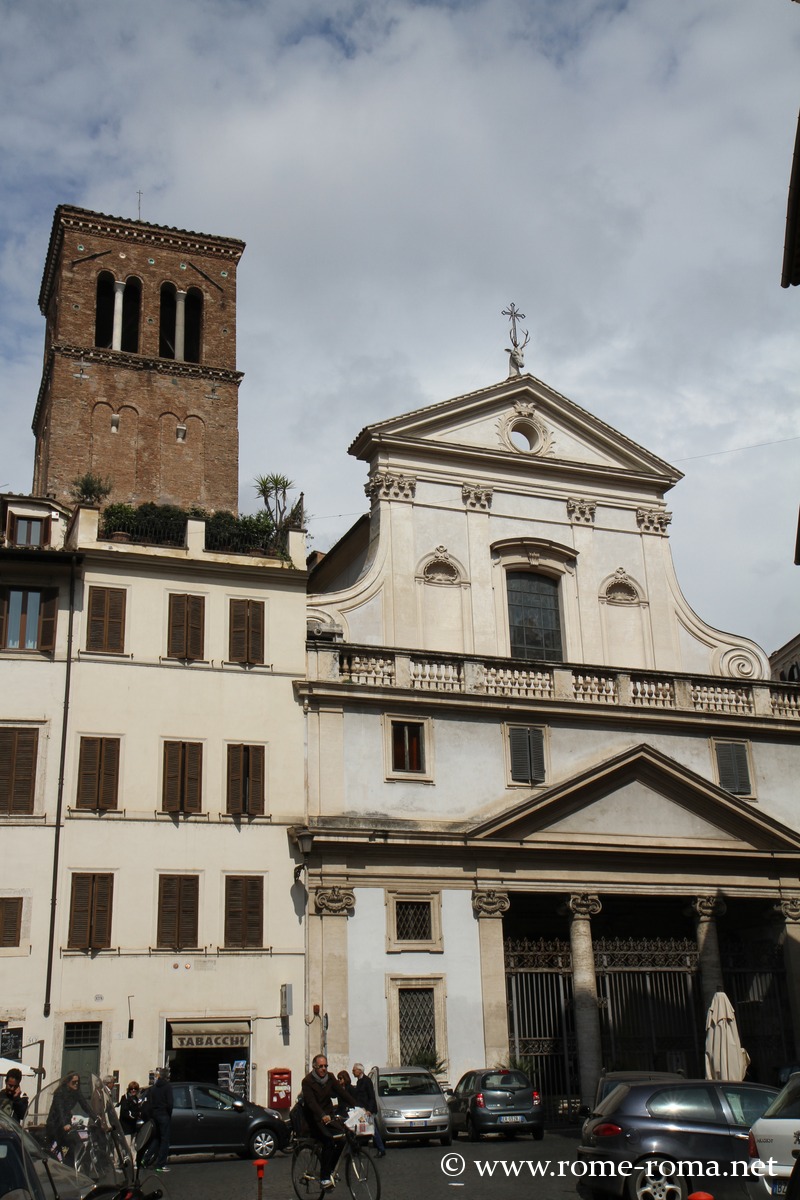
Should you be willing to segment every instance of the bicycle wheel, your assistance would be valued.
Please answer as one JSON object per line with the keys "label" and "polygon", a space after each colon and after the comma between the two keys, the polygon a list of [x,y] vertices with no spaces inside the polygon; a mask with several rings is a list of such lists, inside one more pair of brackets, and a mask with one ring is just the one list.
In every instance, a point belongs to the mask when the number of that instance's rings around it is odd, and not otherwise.
{"label": "bicycle wheel", "polygon": [[368,1151],[360,1147],[353,1147],[347,1158],[345,1168],[345,1177],[350,1194],[353,1200],[379,1200],[381,1189],[380,1176],[376,1165]]}
{"label": "bicycle wheel", "polygon": [[299,1200],[320,1200],[323,1194],[321,1182],[321,1161],[319,1147],[312,1141],[302,1141],[295,1147],[292,1157],[292,1182],[295,1193]]}

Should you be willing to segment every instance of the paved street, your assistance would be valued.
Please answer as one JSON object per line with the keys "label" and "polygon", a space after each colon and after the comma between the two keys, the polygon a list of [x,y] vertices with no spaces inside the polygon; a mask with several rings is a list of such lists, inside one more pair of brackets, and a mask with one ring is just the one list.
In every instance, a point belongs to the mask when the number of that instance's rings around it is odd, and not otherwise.
{"label": "paved street", "polygon": [[[392,1146],[384,1159],[379,1160],[382,1183],[382,1200],[402,1200],[421,1195],[427,1200],[505,1200],[540,1197],[544,1200],[558,1200],[562,1197],[576,1197],[576,1180],[570,1173],[568,1164],[574,1161],[578,1138],[576,1134],[548,1133],[542,1143],[523,1138],[513,1141],[490,1139],[475,1145],[460,1139],[449,1149],[434,1146]],[[164,1191],[165,1200],[257,1200],[256,1172],[252,1162],[231,1157],[211,1159],[197,1156],[171,1159],[169,1175],[152,1177]],[[279,1155],[266,1166],[263,1200],[289,1200],[294,1195],[290,1179],[291,1156]],[[525,1160],[536,1163],[549,1161],[548,1176],[534,1178]],[[348,1194],[342,1181],[333,1195],[341,1200]],[[481,1177],[478,1163],[487,1164]],[[512,1175],[518,1164],[519,1177]],[[443,1170],[443,1159],[450,1174]]]}

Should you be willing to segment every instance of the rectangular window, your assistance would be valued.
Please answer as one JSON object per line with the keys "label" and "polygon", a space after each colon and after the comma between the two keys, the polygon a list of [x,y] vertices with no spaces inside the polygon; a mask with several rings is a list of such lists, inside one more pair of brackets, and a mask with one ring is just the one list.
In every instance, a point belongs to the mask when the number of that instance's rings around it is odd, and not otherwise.
{"label": "rectangular window", "polygon": [[58,591],[53,589],[30,589],[14,587],[0,588],[0,649],[37,651],[52,653],[54,649],[58,600]]}
{"label": "rectangular window", "polygon": [[719,786],[725,790],[735,795],[749,796],[753,794],[749,765],[747,742],[714,742],[717,765]]}
{"label": "rectangular window", "polygon": [[401,942],[430,942],[432,935],[431,906],[430,900],[397,900],[395,907],[396,929],[396,941]]}
{"label": "rectangular window", "polygon": [[38,729],[0,727],[0,815],[32,814],[34,809],[34,797],[38,744]]}
{"label": "rectangular window", "polygon": [[204,617],[205,601],[203,596],[180,594],[171,594],[169,598],[168,641],[167,657],[186,660],[202,660],[204,656]]}
{"label": "rectangular window", "polygon": [[511,656],[530,661],[562,662],[563,656],[559,601],[559,585],[556,579],[531,572],[520,572],[508,571],[507,576],[507,586]]}
{"label": "rectangular window", "polygon": [[21,942],[22,913],[23,903],[22,897],[1,897],[0,902],[0,948],[8,948],[19,947]]}
{"label": "rectangular window", "polygon": [[392,721],[392,772],[424,772],[425,768],[424,737],[424,727],[422,723],[415,722]]}
{"label": "rectangular window", "polygon": [[103,811],[117,808],[119,769],[120,738],[82,737],[80,743],[80,753],[78,773],[78,785],[76,802],[77,808]]}
{"label": "rectangular window", "polygon": [[113,874],[92,874],[74,873],[72,877],[71,900],[69,922],[68,949],[92,950],[109,948],[111,944],[111,927],[113,888]]}
{"label": "rectangular window", "polygon": [[11,513],[9,521],[9,540],[11,544],[18,546],[43,547],[49,544],[50,532],[50,518],[36,518],[19,515]]}
{"label": "rectangular window", "polygon": [[437,891],[402,891],[394,889],[387,889],[385,897],[387,911],[386,946],[387,954],[411,951],[443,952],[443,943],[441,920],[441,893]]}
{"label": "rectangular window", "polygon": [[230,602],[229,661],[251,664],[264,664],[264,602],[245,599],[232,599]]}
{"label": "rectangular window", "polygon": [[164,757],[162,811],[178,813],[196,813],[201,811],[202,789],[202,743],[167,741],[164,745]]}
{"label": "rectangular window", "polygon": [[198,943],[199,877],[195,875],[160,875],[159,880],[157,947],[176,950],[196,948]]}
{"label": "rectangular window", "polygon": [[265,746],[234,744],[227,747],[227,813],[233,815],[263,815],[265,810]]}
{"label": "rectangular window", "polygon": [[126,592],[123,588],[89,587],[86,647],[87,651],[122,654],[124,650],[126,603]]}
{"label": "rectangular window", "polygon": [[544,733],[541,728],[521,726],[510,726],[508,730],[509,737],[510,774],[512,781],[531,784],[545,782]]}
{"label": "rectangular window", "polygon": [[445,983],[443,976],[388,976],[387,985],[388,1045],[387,1057],[390,1062],[413,1063],[433,1057],[443,1061],[448,1058]]}
{"label": "rectangular window", "polygon": [[225,903],[225,947],[230,948],[260,948],[263,944],[263,921],[264,881],[262,876],[228,876],[226,880]]}

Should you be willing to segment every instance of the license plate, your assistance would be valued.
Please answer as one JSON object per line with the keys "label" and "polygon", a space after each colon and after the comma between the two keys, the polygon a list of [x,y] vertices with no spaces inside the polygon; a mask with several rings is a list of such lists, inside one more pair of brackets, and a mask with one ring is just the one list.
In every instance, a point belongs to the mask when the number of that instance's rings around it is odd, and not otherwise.
{"label": "license plate", "polygon": [[499,1123],[523,1123],[524,1118],[520,1115],[509,1115],[507,1116],[499,1116]]}
{"label": "license plate", "polygon": [[788,1189],[788,1180],[779,1180],[773,1181],[771,1190],[773,1196],[783,1196],[787,1195]]}
{"label": "license plate", "polygon": [[419,1127],[427,1127],[429,1121],[425,1120],[409,1120],[407,1123],[408,1126],[416,1128]]}

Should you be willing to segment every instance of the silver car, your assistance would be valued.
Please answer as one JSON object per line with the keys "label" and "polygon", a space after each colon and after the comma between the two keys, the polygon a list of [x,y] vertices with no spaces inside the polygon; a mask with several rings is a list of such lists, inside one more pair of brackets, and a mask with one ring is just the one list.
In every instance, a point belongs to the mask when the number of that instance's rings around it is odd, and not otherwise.
{"label": "silver car", "polygon": [[384,1140],[401,1139],[439,1140],[441,1145],[448,1146],[452,1143],[451,1117],[447,1100],[439,1084],[430,1071],[422,1067],[374,1067],[370,1073],[375,1090],[378,1106],[377,1123]]}
{"label": "silver car", "polygon": [[748,1181],[747,1192],[754,1200],[767,1200],[771,1196],[787,1196],[789,1180],[800,1143],[800,1072],[790,1076],[788,1081],[764,1113],[751,1127],[749,1151],[751,1162],[751,1177]]}

